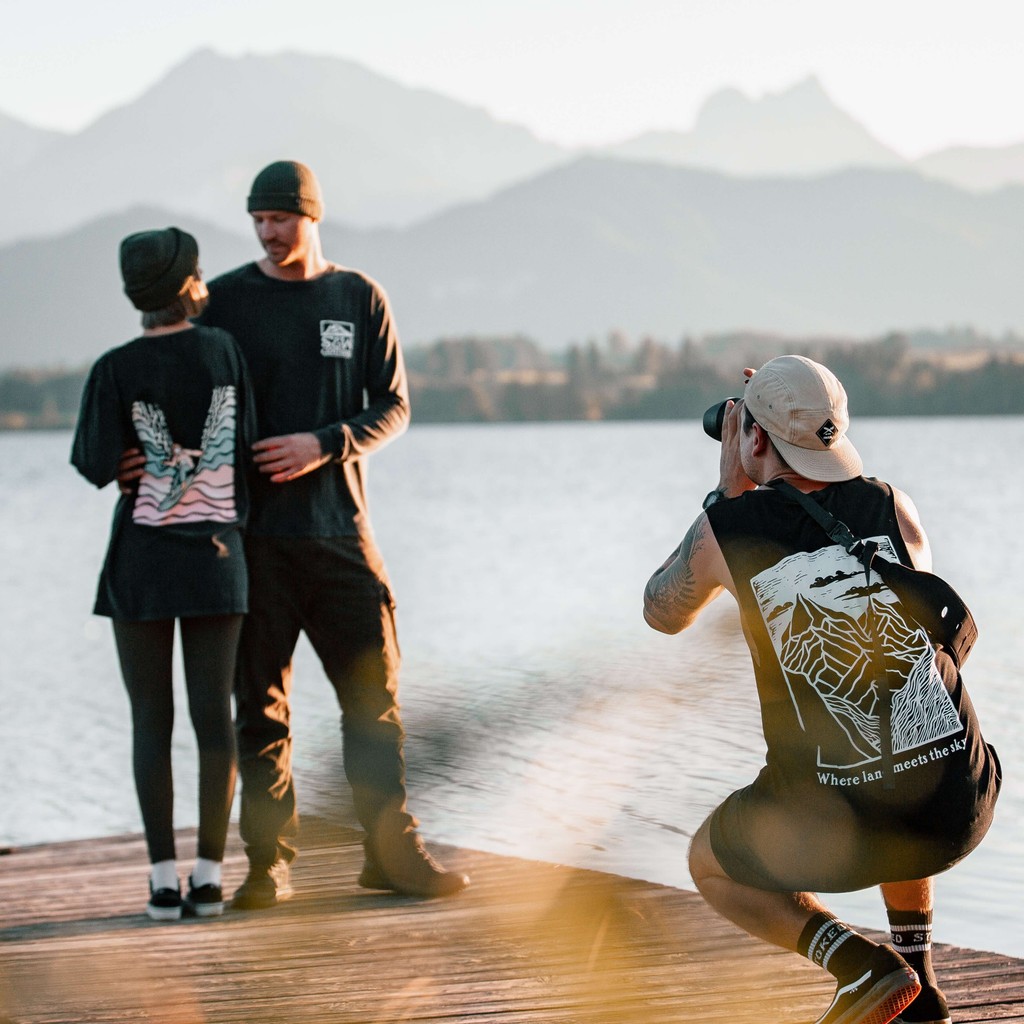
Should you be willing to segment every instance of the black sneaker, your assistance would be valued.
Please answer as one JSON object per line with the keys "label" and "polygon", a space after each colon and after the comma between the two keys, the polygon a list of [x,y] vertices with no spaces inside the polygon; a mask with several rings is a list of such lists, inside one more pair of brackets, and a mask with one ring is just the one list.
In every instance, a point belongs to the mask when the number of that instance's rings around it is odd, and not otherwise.
{"label": "black sneaker", "polygon": [[189,890],[183,901],[186,910],[197,917],[218,916],[223,913],[224,905],[221,885],[210,883],[197,887],[193,883],[190,875],[189,882]]}
{"label": "black sneaker", "polygon": [[151,880],[149,884],[150,895],[146,910],[147,915],[154,920],[164,921],[179,920],[182,915],[182,901],[179,887],[172,888],[161,888],[154,891]]}
{"label": "black sneaker", "polygon": [[921,987],[917,975],[904,960],[889,947],[883,945],[875,948],[870,957],[858,972],[845,979],[840,979],[831,1005],[816,1024],[888,1024],[915,999]]}
{"label": "black sneaker", "polygon": [[925,985],[915,999],[893,1020],[892,1024],[952,1024],[947,1003],[943,993],[936,987],[932,985]]}
{"label": "black sneaker", "polygon": [[231,904],[233,908],[246,910],[269,908],[292,897],[293,891],[290,881],[290,864],[282,858],[269,865],[259,864],[251,864],[246,878],[234,894]]}

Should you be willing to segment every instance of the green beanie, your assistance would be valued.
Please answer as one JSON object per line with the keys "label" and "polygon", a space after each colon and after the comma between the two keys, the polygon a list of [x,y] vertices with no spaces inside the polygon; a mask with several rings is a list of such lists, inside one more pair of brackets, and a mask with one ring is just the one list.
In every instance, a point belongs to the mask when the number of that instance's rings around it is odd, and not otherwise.
{"label": "green beanie", "polygon": [[175,227],[141,232],[127,236],[120,244],[120,263],[125,293],[136,308],[144,312],[160,310],[170,306],[183,291],[190,278],[198,274],[198,244],[193,236]]}
{"label": "green beanie", "polygon": [[255,178],[247,202],[247,212],[261,211],[281,211],[302,214],[320,221],[323,213],[323,201],[320,186],[313,171],[304,164],[294,161],[277,161],[264,168]]}

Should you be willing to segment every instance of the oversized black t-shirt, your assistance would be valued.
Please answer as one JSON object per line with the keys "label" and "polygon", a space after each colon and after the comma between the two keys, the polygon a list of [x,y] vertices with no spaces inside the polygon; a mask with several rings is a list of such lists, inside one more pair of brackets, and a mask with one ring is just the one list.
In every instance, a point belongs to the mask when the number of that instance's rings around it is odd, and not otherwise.
{"label": "oversized black t-shirt", "polygon": [[233,339],[222,330],[195,327],[178,332],[140,337],[106,353],[94,364],[85,387],[71,455],[72,464],[98,488],[115,480],[119,457],[126,448],[139,447],[147,458],[137,490],[119,500],[93,611],[125,622],[247,612],[247,575],[239,533],[250,511],[246,476],[249,465],[249,448],[256,435],[253,401],[243,359]]}
{"label": "oversized black t-shirt", "polygon": [[200,322],[230,331],[243,352],[253,384],[261,438],[312,431],[333,460],[314,472],[285,483],[271,483],[266,475],[256,475],[252,482],[252,513],[247,533],[286,537],[336,537],[371,534],[366,494],[365,456],[402,433],[409,420],[408,392],[402,353],[386,295],[375,281],[356,271],[332,265],[328,271],[310,280],[284,281],[265,275],[254,262],[219,277],[209,284],[210,300]]}

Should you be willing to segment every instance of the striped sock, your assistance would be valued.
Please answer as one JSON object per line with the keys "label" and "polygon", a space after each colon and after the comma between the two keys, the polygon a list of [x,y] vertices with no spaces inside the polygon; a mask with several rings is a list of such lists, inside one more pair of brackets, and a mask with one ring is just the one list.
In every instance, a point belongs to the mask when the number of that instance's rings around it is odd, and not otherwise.
{"label": "striped sock", "polygon": [[894,950],[907,961],[918,974],[923,985],[935,985],[936,981],[931,958],[932,911],[906,911],[888,910],[887,914],[890,926],[891,944]]}
{"label": "striped sock", "polygon": [[812,962],[826,970],[839,980],[858,968],[870,956],[876,945],[829,914],[817,912],[805,927],[798,942],[798,952]]}

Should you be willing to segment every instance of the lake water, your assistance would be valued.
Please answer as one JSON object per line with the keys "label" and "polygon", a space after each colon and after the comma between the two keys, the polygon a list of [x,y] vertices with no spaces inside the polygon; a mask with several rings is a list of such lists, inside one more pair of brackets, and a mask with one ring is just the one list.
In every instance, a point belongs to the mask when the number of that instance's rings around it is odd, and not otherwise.
{"label": "lake water", "polygon": [[[647,578],[679,541],[717,477],[717,448],[693,422],[612,424],[418,426],[372,459],[370,490],[375,527],[398,597],[411,805],[428,839],[506,854],[566,863],[692,888],[685,861],[689,837],[717,801],[755,775],[764,755],[753,678],[731,597],[719,599],[692,630],[673,638],[657,634],[641,620],[641,596]],[[113,488],[97,493],[68,466],[69,433],[0,434],[0,589],[2,642],[0,777],[8,781],[0,812],[0,844],[21,844],[141,830],[130,771],[129,718],[108,623],[89,614],[114,500]],[[1024,539],[1014,529],[1024,503],[1024,479],[1002,463],[1024,443],[1024,418],[862,420],[852,433],[870,471],[912,493],[933,543],[936,569],[968,598],[982,630],[966,678],[989,741],[1000,750],[1006,777],[995,824],[981,849],[938,881],[935,933],[938,940],[1024,956],[1024,926],[1018,909],[1024,892],[1024,797],[1016,742],[1024,724],[1020,684],[1024,650]],[[332,695],[305,642],[296,660],[296,764],[301,808],[352,823]],[[180,681],[175,756],[178,825],[195,823],[195,756]],[[838,914],[864,926],[883,927],[881,900],[875,890],[829,899]]]}

